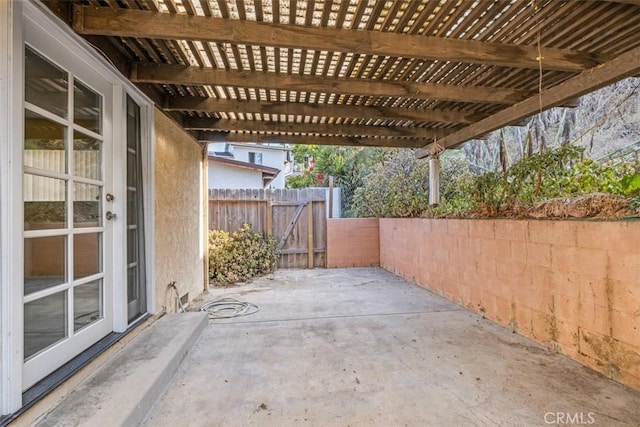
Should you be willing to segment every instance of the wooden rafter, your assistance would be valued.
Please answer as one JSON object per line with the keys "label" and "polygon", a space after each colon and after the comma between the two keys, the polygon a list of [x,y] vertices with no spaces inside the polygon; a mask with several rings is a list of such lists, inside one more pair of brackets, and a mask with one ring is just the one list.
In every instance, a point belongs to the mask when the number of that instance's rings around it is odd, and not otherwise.
{"label": "wooden rafter", "polygon": [[467,63],[489,64],[503,67],[539,69],[541,55],[543,68],[551,70],[579,72],[604,62],[606,58],[598,55],[570,50],[541,47],[540,53],[536,46],[489,43],[480,41],[374,31],[346,30],[326,27],[322,28],[219,18],[128,9],[99,8],[75,5],[73,27],[79,34],[87,34],[155,39],[172,39],[192,41],[203,41],[309,50],[353,53]]}
{"label": "wooden rafter", "polygon": [[419,138],[425,140],[431,140],[435,138],[441,138],[454,130],[433,129],[399,126],[378,126],[348,125],[317,123],[298,123],[282,122],[235,120],[207,118],[191,118],[184,121],[184,129],[191,130],[234,131],[257,132],[292,133],[350,136],[390,137],[403,138]]}
{"label": "wooden rafter", "polygon": [[231,113],[256,113],[274,115],[347,118],[379,120],[407,120],[421,122],[434,122],[466,124],[475,122],[487,115],[453,110],[439,109],[402,108],[350,105],[336,105],[312,103],[273,102],[261,101],[242,101],[212,98],[192,97],[170,97],[165,102],[163,107],[165,111],[183,111],[216,113],[220,112]]}
{"label": "wooden rafter", "polygon": [[[321,143],[360,145],[362,141],[403,146],[429,143],[432,129],[438,143],[452,146],[505,125],[517,124],[541,109],[570,105],[580,94],[594,89],[597,85],[564,89],[560,97],[554,98],[562,83],[586,72],[605,67],[613,57],[640,47],[640,0],[566,1],[474,1],[404,0],[348,2],[309,0],[257,0],[250,2],[222,0],[108,1],[89,0],[72,6],[57,0],[43,0],[110,57],[112,61],[181,125],[206,127],[219,118],[217,126],[232,127],[225,138],[251,138],[260,141],[276,136],[298,142],[312,135]],[[357,129],[367,135],[372,131],[388,137],[349,138]],[[317,136],[318,124],[323,131],[332,127],[331,136]],[[409,132],[418,132],[421,137],[405,136]]]}
{"label": "wooden rafter", "polygon": [[282,143],[306,145],[326,145],[349,146],[394,147],[418,148],[424,145],[424,141],[407,139],[358,137],[307,135],[273,134],[222,132],[218,131],[212,132],[201,131],[198,135],[198,139],[203,142],[212,142],[263,143]]}
{"label": "wooden rafter", "polygon": [[640,6],[640,0],[605,0],[610,2],[619,3],[630,4],[638,6]]}
{"label": "wooden rafter", "polygon": [[248,87],[281,90],[372,96],[401,97],[418,99],[441,100],[458,102],[512,104],[531,96],[532,92],[512,89],[478,86],[450,85],[396,81],[383,81],[299,75],[291,75],[246,71],[233,71],[221,69],[205,69],[197,67],[151,64],[134,64],[131,68],[130,79],[135,82],[146,83],[192,85],[210,85],[228,87]]}
{"label": "wooden rafter", "polygon": [[[538,96],[533,96],[521,102],[506,108],[493,115],[468,126],[437,141],[438,145],[445,148],[455,147],[475,137],[498,129],[508,124],[525,118],[543,110],[558,106],[565,102],[613,83],[622,79],[636,75],[640,72],[640,46],[621,55],[607,63],[584,72],[544,92]],[[422,158],[429,156],[436,147],[426,146],[416,153],[417,157]]]}

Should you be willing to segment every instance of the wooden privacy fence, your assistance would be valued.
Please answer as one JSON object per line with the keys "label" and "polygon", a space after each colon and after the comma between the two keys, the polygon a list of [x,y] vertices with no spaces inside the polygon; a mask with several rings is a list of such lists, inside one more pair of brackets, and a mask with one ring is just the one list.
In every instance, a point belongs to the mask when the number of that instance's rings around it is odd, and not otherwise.
{"label": "wooden privacy fence", "polygon": [[209,193],[209,229],[232,232],[241,227],[244,222],[249,223],[257,231],[274,236],[280,243],[281,255],[278,268],[303,268],[326,267],[326,193],[324,189],[315,189],[239,190],[211,189]]}

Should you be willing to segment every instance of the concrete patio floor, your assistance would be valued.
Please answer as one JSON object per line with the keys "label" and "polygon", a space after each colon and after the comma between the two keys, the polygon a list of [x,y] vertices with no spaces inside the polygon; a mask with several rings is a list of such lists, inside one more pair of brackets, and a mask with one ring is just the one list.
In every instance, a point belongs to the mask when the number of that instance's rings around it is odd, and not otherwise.
{"label": "concrete patio floor", "polygon": [[633,391],[441,298],[379,268],[362,269],[280,270],[273,275],[239,287],[212,290],[208,298],[233,297],[260,305],[260,312],[237,319],[212,320],[147,418],[146,426],[474,426],[594,425],[599,426],[640,425],[640,393]]}

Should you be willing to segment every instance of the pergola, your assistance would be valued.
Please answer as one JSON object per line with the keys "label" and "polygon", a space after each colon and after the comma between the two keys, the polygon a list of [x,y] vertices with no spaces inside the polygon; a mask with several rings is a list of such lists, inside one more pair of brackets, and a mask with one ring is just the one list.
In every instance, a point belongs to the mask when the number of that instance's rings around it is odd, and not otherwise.
{"label": "pergola", "polygon": [[45,1],[46,5],[107,56],[123,72],[187,130],[203,141],[236,142],[274,142],[354,146],[418,147],[418,157],[426,157],[443,148],[453,147],[502,127],[521,123],[523,119],[548,108],[574,105],[579,96],[640,72],[640,1],[484,0],[87,0],[75,2]]}

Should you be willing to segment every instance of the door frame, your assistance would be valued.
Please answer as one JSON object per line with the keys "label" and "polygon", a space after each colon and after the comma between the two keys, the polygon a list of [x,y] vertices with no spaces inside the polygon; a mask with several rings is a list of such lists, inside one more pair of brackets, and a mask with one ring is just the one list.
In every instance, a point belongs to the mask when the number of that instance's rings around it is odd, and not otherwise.
{"label": "door frame", "polygon": [[[14,1],[0,0],[0,51],[5,52],[0,57],[0,343],[2,355],[0,366],[0,414],[11,414],[22,407],[23,333],[23,270],[22,144],[15,143],[24,139],[23,119],[24,67],[24,29],[37,27],[45,31],[57,45],[57,49],[66,49],[113,86],[113,150],[114,160],[122,157],[126,152],[119,134],[126,122],[125,112],[120,106],[128,94],[141,106],[143,149],[143,185],[145,209],[145,234],[148,250],[146,254],[147,284],[147,313],[153,313],[155,306],[155,291],[152,285],[154,267],[154,232],[153,173],[154,169],[153,136],[154,107],[152,101],[123,76],[87,42],[75,33],[42,4],[34,0]],[[114,244],[113,257],[113,332],[124,332],[129,325],[126,316],[126,267],[126,251],[116,250]],[[113,187],[121,196],[120,203],[113,206],[122,217],[126,218],[126,177],[114,176]],[[113,227],[114,241],[121,245],[126,244],[126,220]]]}

